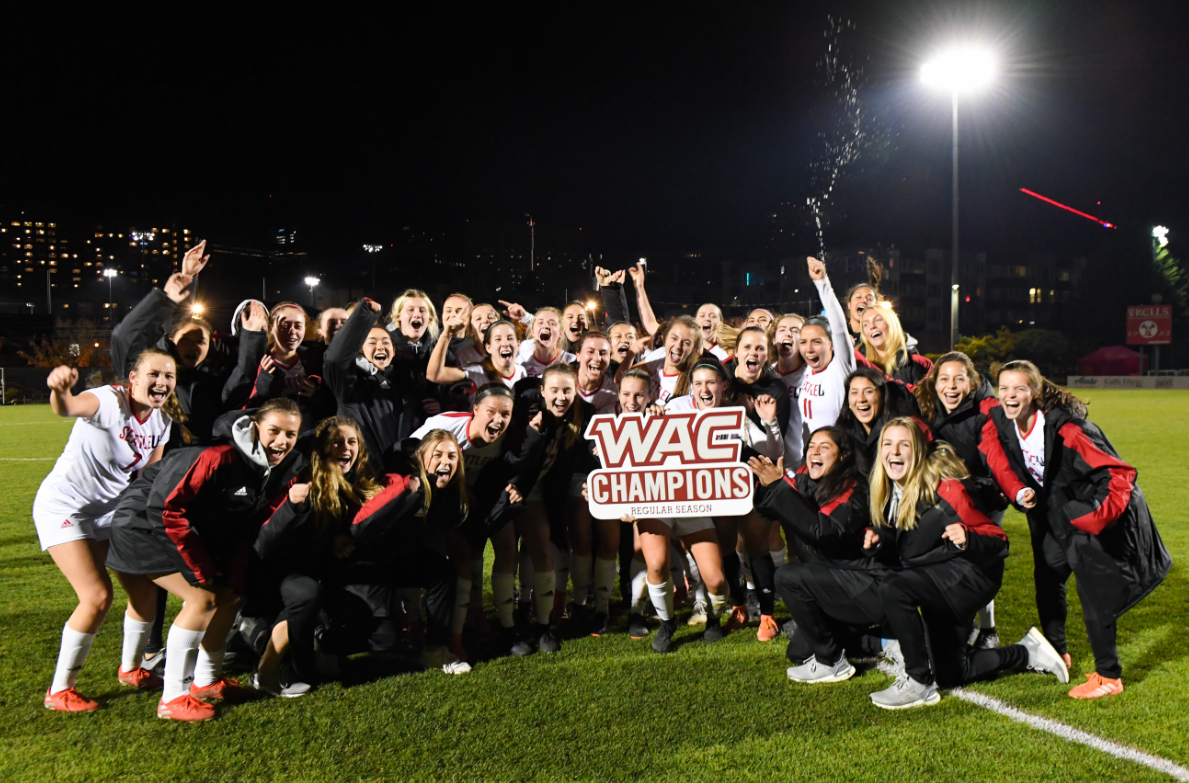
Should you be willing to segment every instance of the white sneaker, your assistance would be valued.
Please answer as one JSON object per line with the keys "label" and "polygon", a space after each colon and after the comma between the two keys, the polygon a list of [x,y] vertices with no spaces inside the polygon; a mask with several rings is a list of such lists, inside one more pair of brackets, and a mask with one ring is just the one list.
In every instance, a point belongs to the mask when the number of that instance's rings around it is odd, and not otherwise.
{"label": "white sneaker", "polygon": [[707,616],[708,608],[705,602],[700,600],[696,600],[691,614],[687,621],[687,625],[701,625],[707,623]]}
{"label": "white sneaker", "polygon": [[439,668],[447,674],[455,675],[469,673],[472,669],[469,663],[461,660],[447,648],[438,648],[434,649],[426,648],[422,657],[422,662],[426,669]]}
{"label": "white sneaker", "polygon": [[1019,643],[1028,650],[1028,669],[1036,672],[1054,674],[1061,683],[1069,683],[1068,669],[1062,657],[1036,627],[1032,627]]}
{"label": "white sneaker", "polygon": [[264,677],[257,671],[250,674],[249,685],[256,690],[280,697],[289,698],[295,698],[305,695],[312,689],[308,683],[289,681],[293,675],[283,676]]}
{"label": "white sneaker", "polygon": [[891,687],[870,695],[871,702],[880,708],[892,710],[903,709],[921,706],[936,705],[940,700],[940,695],[936,683],[923,684],[916,681],[905,673],[899,676]]}
{"label": "white sneaker", "polygon": [[816,657],[812,657],[798,666],[787,668],[786,673],[790,680],[803,683],[822,683],[839,682],[849,679],[854,675],[856,670],[847,659],[844,650],[835,664],[823,664],[817,661]]}

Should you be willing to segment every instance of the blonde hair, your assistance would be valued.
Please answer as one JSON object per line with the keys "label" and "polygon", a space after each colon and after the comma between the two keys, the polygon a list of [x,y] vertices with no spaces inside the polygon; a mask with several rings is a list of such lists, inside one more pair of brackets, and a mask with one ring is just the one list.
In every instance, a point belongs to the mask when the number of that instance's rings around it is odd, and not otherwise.
{"label": "blonde hair", "polygon": [[[189,418],[182,409],[176,391],[172,391],[163,404],[161,409],[174,422],[178,424],[183,444],[188,445],[193,441],[193,435],[185,425]],[[155,347],[151,347],[143,350],[137,355],[131,366],[129,373],[137,371],[143,362],[152,357],[157,356],[170,360],[174,364],[175,378],[177,374],[179,361],[170,353]],[[123,385],[131,395],[130,381],[125,381]]]}
{"label": "blonde hair", "polygon": [[861,337],[868,360],[883,370],[885,374],[891,376],[898,368],[900,352],[906,348],[906,338],[901,322],[890,303],[881,301],[865,309],[860,318],[861,324],[870,312],[875,312],[881,315],[885,323],[886,346],[882,354],[869,342],[865,332],[861,330]]}
{"label": "blonde hair", "polygon": [[270,353],[276,348],[276,340],[274,331],[279,321],[279,316],[282,311],[291,309],[300,312],[303,324],[303,341],[310,331],[310,319],[304,308],[294,302],[284,302],[273,307],[269,315],[266,343],[266,353]]}
{"label": "blonde hair", "polygon": [[[674,318],[667,324],[663,332],[662,349],[671,331],[678,325],[682,325],[688,328],[692,334],[692,343],[690,351],[683,360],[679,370],[680,375],[673,392],[673,397],[683,396],[689,393],[692,371],[702,359],[703,349],[701,330],[693,318],[687,315],[682,315]],[[732,338],[731,348],[733,352],[735,338],[741,330],[735,330],[735,334]],[[722,345],[721,338],[719,344]]]}
{"label": "blonde hair", "polygon": [[457,486],[459,495],[459,503],[460,523],[465,520],[469,512],[465,473],[465,463],[462,453],[462,449],[454,435],[448,431],[437,429],[430,432],[422,439],[416,453],[421,486],[424,491],[424,503],[417,516],[424,517],[428,515],[432,504],[432,498],[435,487],[428,474],[425,467],[426,456],[431,453],[434,446],[443,441],[451,442],[458,451],[459,458],[457,471],[451,482]]}
{"label": "blonde hair", "polygon": [[[919,502],[936,503],[938,486],[945,478],[965,479],[970,475],[964,463],[949,444],[943,441],[936,442],[931,453],[925,437],[916,420],[911,417],[897,417],[887,422],[880,433],[880,450],[884,437],[891,428],[900,427],[909,430],[912,449],[911,461],[902,486],[902,494],[893,527],[903,530],[914,530],[918,521],[917,506]],[[881,455],[872,467],[870,479],[869,509],[873,525],[887,527],[892,526],[885,518],[885,508],[894,495],[893,480],[885,473]]]}
{"label": "blonde hair", "polygon": [[[323,420],[314,431],[315,444],[310,456],[310,488],[309,495],[314,521],[320,530],[340,520],[346,511],[345,499],[352,504],[361,506],[381,491],[367,467],[368,455],[362,432],[358,424],[350,418],[335,416]],[[338,430],[343,428],[353,429],[358,439],[358,449],[354,470],[354,479],[348,480],[339,464],[325,456]]]}
{"label": "blonde hair", "polygon": [[429,321],[426,331],[431,342],[436,342],[440,332],[440,323],[437,311],[430,297],[422,290],[409,288],[395,299],[389,310],[388,319],[394,327],[394,331],[400,332],[399,314],[405,303],[412,299],[419,298],[425,302],[429,316]]}
{"label": "blonde hair", "polygon": [[[584,414],[584,409],[580,409],[578,396],[576,391],[575,397],[561,422],[564,429],[561,433],[561,440],[566,449],[571,448],[581,439],[586,423]],[[578,379],[576,370],[568,364],[559,362],[545,369],[541,377],[542,391],[546,380],[553,375],[564,375],[573,380],[577,391],[578,385]]]}
{"label": "blonde hair", "polygon": [[790,318],[794,318],[799,320],[803,326],[806,318],[794,312],[775,315],[766,330],[768,340],[769,360],[774,362],[780,357],[775,342],[776,332],[780,323],[784,320]]}

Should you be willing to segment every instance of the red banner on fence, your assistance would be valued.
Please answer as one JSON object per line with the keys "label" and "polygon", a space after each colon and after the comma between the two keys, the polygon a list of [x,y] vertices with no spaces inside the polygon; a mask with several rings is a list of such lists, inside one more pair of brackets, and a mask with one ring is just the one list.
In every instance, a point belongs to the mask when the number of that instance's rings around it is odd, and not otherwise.
{"label": "red banner on fence", "polygon": [[1127,345],[1162,345],[1171,343],[1172,316],[1171,305],[1154,305],[1127,306]]}

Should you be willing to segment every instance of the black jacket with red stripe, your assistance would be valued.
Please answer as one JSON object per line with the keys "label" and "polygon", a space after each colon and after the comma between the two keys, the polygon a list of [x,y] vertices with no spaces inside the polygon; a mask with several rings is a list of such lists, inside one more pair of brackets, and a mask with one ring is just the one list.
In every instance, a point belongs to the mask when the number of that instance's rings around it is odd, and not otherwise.
{"label": "black jacket with red stripe", "polygon": [[[297,357],[302,365],[305,375],[315,386],[313,393],[307,396],[285,388],[285,372],[279,367],[265,371],[257,358],[254,366],[238,364],[225,386],[222,394],[227,405],[244,410],[258,408],[271,399],[289,396],[297,402],[302,413],[302,431],[313,430],[322,419],[334,415],[337,406],[334,396],[322,378],[325,347],[321,342],[307,341],[298,346]],[[252,357],[241,351],[240,362],[250,362]]]}
{"label": "black jacket with red stripe", "polygon": [[1000,405],[991,384],[983,377],[980,387],[967,396],[952,412],[947,412],[940,399],[934,394],[934,415],[929,423],[936,439],[949,443],[963,460],[974,481],[978,491],[977,496],[984,508],[993,512],[1005,509],[1009,501],[1000,490],[999,486],[986,462],[986,458],[981,448],[984,440],[988,438],[994,440],[997,436],[994,430],[986,428],[990,411]]}
{"label": "black jacket with red stripe", "polygon": [[824,504],[819,505],[815,497],[818,485],[802,467],[794,476],[757,489],[755,508],[764,517],[780,522],[786,533],[786,538],[801,562],[816,562],[833,567],[848,569],[868,569],[873,564],[868,554],[862,548],[864,533],[870,522],[865,489],[853,480],[846,482],[839,493]]}
{"label": "black jacket with red stripe", "polygon": [[1057,407],[1045,413],[1045,445],[1043,486],[1028,472],[1013,421],[1008,419],[1001,408],[993,408],[987,426],[995,436],[984,444],[989,466],[1004,493],[1014,501],[1021,489],[1030,488],[1036,493],[1036,507],[1027,512],[1031,526],[1049,530],[1065,546],[1068,562],[1099,608],[1119,616],[1140,601],[1164,579],[1173,560],[1163,544],[1137,480],[1137,469],[1124,462],[1098,426]]}
{"label": "black jacket with red stripe", "polygon": [[217,582],[241,589],[255,539],[260,526],[286,498],[286,493],[304,467],[304,458],[294,450],[279,465],[270,468],[261,462],[263,456],[260,450],[251,446],[250,419],[245,416],[236,424],[233,442],[206,448],[187,448],[172,453],[166,457],[149,493],[146,512],[151,522],[159,520],[181,557],[183,574],[191,584],[211,585]]}

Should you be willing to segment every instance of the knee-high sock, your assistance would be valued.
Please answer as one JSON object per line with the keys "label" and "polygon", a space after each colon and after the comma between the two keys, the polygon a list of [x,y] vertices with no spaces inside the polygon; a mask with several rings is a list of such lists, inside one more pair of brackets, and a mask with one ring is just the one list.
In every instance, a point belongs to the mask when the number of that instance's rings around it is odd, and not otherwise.
{"label": "knee-high sock", "polygon": [[751,559],[752,571],[755,582],[762,615],[774,615],[775,591],[775,567],[770,557],[764,556]]}
{"label": "knee-high sock", "polygon": [[532,590],[535,584],[534,569],[531,557],[526,546],[522,540],[518,556],[518,579],[517,602],[523,604],[530,603]]}
{"label": "knee-high sock", "polygon": [[220,678],[225,654],[225,650],[209,651],[203,647],[199,647],[194,668],[193,677],[194,684],[198,687],[204,687],[214,684]]}
{"label": "knee-high sock", "polygon": [[994,599],[985,606],[979,610],[978,615],[980,629],[987,630],[995,628],[994,605]]}
{"label": "knee-high sock", "polygon": [[514,575],[501,573],[492,571],[492,585],[493,599],[501,627],[511,629],[514,625],[514,612],[515,608],[514,591]]}
{"label": "knee-high sock", "polygon": [[156,601],[155,614],[149,638],[145,646],[145,652],[155,654],[164,648],[164,623],[168,600],[168,592],[162,588],[156,587]]}
{"label": "knee-high sock", "polygon": [[483,607],[484,560],[482,554],[472,558],[470,565],[470,578],[471,583],[469,607],[475,609],[482,611]]}
{"label": "knee-high sock", "polygon": [[647,592],[647,567],[645,562],[634,557],[630,564],[631,586],[631,613],[642,613]]}
{"label": "knee-high sock", "polygon": [[411,588],[398,588],[396,592],[398,597],[401,602],[409,624],[419,624],[423,622],[423,618],[421,606],[422,600],[422,589],[417,587]]}
{"label": "knee-high sock", "polygon": [[787,558],[787,546],[776,551],[772,551],[770,554],[774,567],[778,568],[786,564]]}
{"label": "knee-high sock", "polygon": [[695,595],[695,600],[700,601],[705,604],[709,599],[709,595],[705,585],[701,577],[696,561],[691,552],[685,552],[685,559],[687,566],[687,573],[690,584]]}
{"label": "knee-high sock", "polygon": [[554,571],[535,572],[534,579],[535,585],[537,622],[545,626],[549,623],[554,603],[554,598],[556,579],[556,575]]}
{"label": "knee-high sock", "polygon": [[130,672],[140,667],[142,662],[144,649],[152,629],[152,621],[139,621],[132,618],[126,611],[124,617],[124,630],[121,660],[121,668],[126,672]]}
{"label": "knee-high sock", "polygon": [[53,682],[50,690],[51,694],[74,687],[78,673],[81,669],[89,653],[96,634],[76,631],[66,624],[63,629],[57,663]]}
{"label": "knee-high sock", "polygon": [[670,580],[674,586],[679,584],[684,587],[686,584],[685,569],[686,565],[682,550],[677,546],[675,542],[670,541]]}
{"label": "knee-high sock", "polygon": [[555,591],[563,593],[568,589],[571,573],[570,569],[571,559],[571,553],[569,549],[562,550],[550,541],[551,556],[554,568],[555,578]]}
{"label": "knee-high sock", "polygon": [[611,595],[617,574],[617,565],[615,559],[607,560],[596,558],[593,565],[594,572],[593,577],[595,612],[608,613]]}
{"label": "knee-high sock", "polygon": [[754,574],[750,558],[747,554],[745,550],[735,553],[740,564],[741,571],[747,590],[755,590]]}
{"label": "knee-high sock", "polygon": [[733,552],[728,551],[722,559],[724,576],[731,600],[732,606],[744,606],[747,602],[741,582],[741,566],[738,556]]}
{"label": "knee-high sock", "polygon": [[594,556],[590,554],[586,555],[571,555],[571,577],[573,588],[572,593],[575,605],[584,606],[588,603],[588,599],[591,589]]}
{"label": "knee-high sock", "polygon": [[454,635],[461,635],[466,619],[470,600],[471,580],[458,578],[456,584],[455,600],[450,623],[450,632]]}
{"label": "knee-high sock", "polygon": [[659,618],[663,621],[672,619],[674,615],[674,589],[671,581],[667,580],[660,584],[647,583],[647,589]]}
{"label": "knee-high sock", "polygon": [[205,632],[182,629],[175,624],[170,629],[167,637],[165,670],[163,675],[164,683],[162,701],[168,702],[178,697],[189,693],[190,686],[194,678],[194,672],[199,649]]}
{"label": "knee-high sock", "polygon": [[728,599],[728,594],[715,595],[717,594],[709,594],[709,607],[708,611],[716,618],[720,618],[727,605]]}

